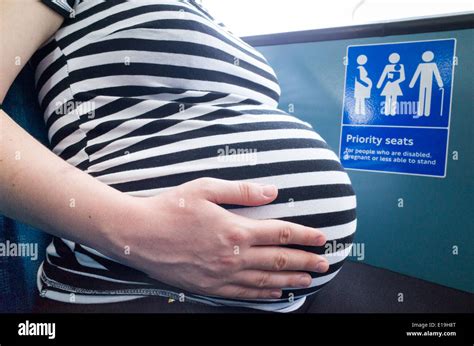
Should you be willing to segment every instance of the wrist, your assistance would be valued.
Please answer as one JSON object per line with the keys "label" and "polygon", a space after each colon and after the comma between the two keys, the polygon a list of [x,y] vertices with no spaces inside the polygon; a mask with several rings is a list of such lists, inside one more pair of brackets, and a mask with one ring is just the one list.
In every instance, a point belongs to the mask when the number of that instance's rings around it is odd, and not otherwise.
{"label": "wrist", "polygon": [[112,204],[108,206],[102,217],[98,223],[97,228],[101,239],[100,246],[101,250],[97,249],[107,256],[117,260],[123,261],[127,251],[127,246],[130,246],[130,239],[139,227],[139,223],[143,218],[143,198],[134,197],[121,193],[112,199]]}

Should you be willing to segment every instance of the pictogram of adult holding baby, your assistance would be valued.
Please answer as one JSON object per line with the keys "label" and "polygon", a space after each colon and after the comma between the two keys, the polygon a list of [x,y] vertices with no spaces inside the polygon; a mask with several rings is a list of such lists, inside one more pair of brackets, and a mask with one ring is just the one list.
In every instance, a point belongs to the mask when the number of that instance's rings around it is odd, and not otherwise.
{"label": "pictogram of adult holding baby", "polygon": [[400,55],[396,53],[391,53],[388,58],[389,62],[385,67],[376,86],[378,90],[383,86],[384,86],[381,93],[382,96],[385,96],[384,113],[385,116],[391,115],[393,116],[397,114],[397,97],[403,95],[400,85],[405,79],[405,69],[403,64],[399,64],[400,59]]}

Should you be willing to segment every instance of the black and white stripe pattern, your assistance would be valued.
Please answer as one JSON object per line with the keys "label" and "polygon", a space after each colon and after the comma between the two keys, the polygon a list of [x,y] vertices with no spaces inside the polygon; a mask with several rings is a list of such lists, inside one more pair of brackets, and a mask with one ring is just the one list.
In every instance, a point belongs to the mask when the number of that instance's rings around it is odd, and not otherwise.
{"label": "black and white stripe pattern", "polygon": [[74,18],[68,18],[58,32],[34,56],[38,94],[48,129],[52,150],[59,156],[110,186],[134,196],[153,196],[182,183],[201,177],[210,177],[275,184],[279,189],[278,199],[269,205],[258,207],[223,206],[235,213],[257,219],[276,218],[320,228],[327,236],[329,242],[339,244],[336,251],[328,253],[325,247],[299,247],[326,256],[330,263],[329,272],[322,274],[314,273],[311,288],[285,290],[282,299],[245,301],[195,295],[152,280],[141,272],[120,264],[92,249],[57,237],[47,249],[47,257],[39,272],[38,285],[46,297],[67,302],[73,292],[75,303],[99,303],[123,301],[154,295],[178,298],[181,292],[190,300],[216,305],[236,305],[276,311],[292,311],[302,304],[306,295],[316,292],[336,275],[349,252],[356,227],[356,201],[350,182],[337,157],[310,125],[277,109],[280,90],[274,72],[260,53],[233,35],[192,0],[161,0],[113,1],[87,0],[76,5]]}
{"label": "black and white stripe pattern", "polygon": [[74,9],[79,2],[79,0],[42,0],[43,3],[61,15],[65,17],[73,17],[75,12],[75,10]]}

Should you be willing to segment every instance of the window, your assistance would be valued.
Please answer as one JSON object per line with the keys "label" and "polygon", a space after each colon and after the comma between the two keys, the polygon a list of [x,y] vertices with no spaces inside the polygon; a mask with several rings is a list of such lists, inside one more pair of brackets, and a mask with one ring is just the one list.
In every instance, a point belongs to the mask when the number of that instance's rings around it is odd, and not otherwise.
{"label": "window", "polygon": [[474,1],[470,0],[365,0],[329,0],[325,1],[319,0],[201,0],[201,2],[217,20],[222,21],[231,31],[240,36],[246,36],[273,33],[353,25],[387,21],[402,20],[424,17],[474,12]]}

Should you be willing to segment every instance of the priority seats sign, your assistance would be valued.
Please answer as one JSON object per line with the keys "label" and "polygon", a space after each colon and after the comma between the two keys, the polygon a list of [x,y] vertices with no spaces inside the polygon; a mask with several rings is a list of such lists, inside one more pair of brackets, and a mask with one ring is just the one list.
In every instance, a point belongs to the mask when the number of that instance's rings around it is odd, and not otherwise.
{"label": "priority seats sign", "polygon": [[441,177],[446,175],[447,154],[455,59],[456,39],[441,39],[439,40],[400,42],[351,46],[347,48],[345,81],[340,147],[340,155],[343,166],[348,169]]}

